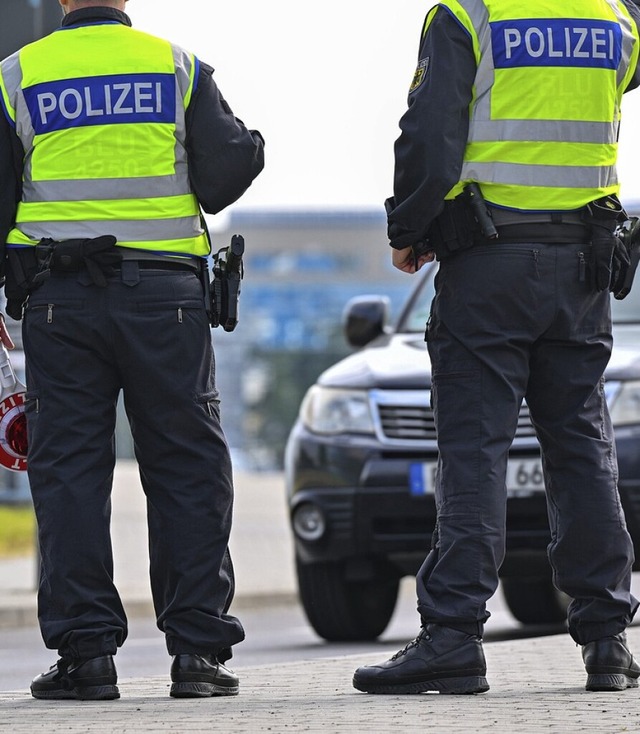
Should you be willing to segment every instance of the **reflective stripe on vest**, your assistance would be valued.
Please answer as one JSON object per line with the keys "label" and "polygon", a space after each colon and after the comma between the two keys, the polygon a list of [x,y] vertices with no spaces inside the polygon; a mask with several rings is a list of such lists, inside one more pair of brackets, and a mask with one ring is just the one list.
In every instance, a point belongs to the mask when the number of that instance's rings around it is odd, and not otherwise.
{"label": "reflective stripe on vest", "polygon": [[210,249],[201,225],[199,205],[190,185],[187,165],[185,111],[192,96],[197,70],[197,59],[180,48],[117,22],[61,29],[22,49],[0,65],[0,86],[5,113],[16,130],[25,151],[22,201],[18,206],[15,228],[8,234],[7,243],[18,245],[36,244],[42,237],[65,239],[113,234],[122,246],[162,252],[205,256]]}
{"label": "reflective stripe on vest", "polygon": [[529,9],[528,17],[522,18],[522,3],[510,0],[497,3],[489,0],[445,0],[439,4],[448,10],[471,37],[477,66],[470,112],[470,125],[460,182],[446,198],[457,196],[466,181],[478,181],[487,200],[499,206],[532,210],[564,210],[577,208],[604,195],[619,192],[616,170],[617,146],[621,99],[638,62],[638,31],[623,3],[616,0],[565,0],[561,3],[542,0]]}

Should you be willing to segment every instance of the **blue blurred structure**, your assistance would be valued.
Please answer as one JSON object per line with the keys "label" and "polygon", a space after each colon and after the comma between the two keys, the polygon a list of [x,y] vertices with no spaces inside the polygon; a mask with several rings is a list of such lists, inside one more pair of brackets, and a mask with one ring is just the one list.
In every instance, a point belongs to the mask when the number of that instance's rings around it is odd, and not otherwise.
{"label": "blue blurred structure", "polygon": [[287,434],[296,417],[300,401],[320,372],[347,354],[349,350],[342,336],[342,315],[346,302],[354,297],[369,294],[384,294],[390,298],[393,319],[410,291],[411,277],[391,267],[384,210],[380,208],[341,210],[241,210],[233,213],[223,228],[213,233],[214,250],[226,246],[234,233],[245,237],[245,279],[242,286],[239,327],[231,334],[213,332],[216,349],[218,387],[222,395],[223,425],[238,460],[251,469],[272,469],[280,467]]}
{"label": "blue blurred structure", "polygon": [[[320,372],[350,352],[342,334],[342,313],[349,298],[368,294],[384,294],[390,298],[392,318],[397,314],[412,286],[412,278],[391,267],[384,208],[352,210],[237,210],[224,220],[224,227],[212,227],[213,250],[227,246],[233,234],[242,234],[246,240],[245,272],[240,301],[240,323],[232,334],[216,328],[213,332],[217,366],[217,381],[222,400],[222,419],[236,467],[252,469],[279,469],[287,437],[303,396]],[[0,503],[30,502],[27,476],[0,469]],[[119,458],[133,458],[133,446],[122,403],[117,414],[116,443]],[[20,323],[7,321],[18,348],[12,361],[21,355]]]}
{"label": "blue blurred structure", "polygon": [[246,241],[245,267],[246,275],[241,298],[242,326],[246,338],[250,334],[253,344],[269,349],[285,349],[298,348],[321,350],[329,346],[328,341],[340,325],[341,314],[345,304],[352,297],[374,292],[389,295],[394,313],[404,300],[411,286],[410,277],[392,268],[386,236],[386,218],[381,209],[343,210],[241,211],[233,213],[225,230],[214,235],[214,247],[225,246],[233,233],[243,234]]}
{"label": "blue blurred structure", "polygon": [[0,504],[5,505],[22,505],[31,503],[31,498],[28,479],[26,472],[12,472],[6,469],[2,468],[0,476]]}

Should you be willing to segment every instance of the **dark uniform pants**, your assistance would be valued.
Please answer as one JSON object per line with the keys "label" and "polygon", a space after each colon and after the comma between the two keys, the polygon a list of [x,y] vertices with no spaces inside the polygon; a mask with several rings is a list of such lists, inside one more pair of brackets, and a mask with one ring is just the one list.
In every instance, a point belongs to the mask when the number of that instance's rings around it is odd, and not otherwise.
{"label": "dark uniform pants", "polygon": [[433,547],[417,576],[418,606],[422,619],[481,633],[487,617],[486,603],[498,586],[498,570],[505,556],[506,478],[507,455],[516,431],[519,409],[525,397],[541,444],[552,541],[548,549],[555,585],[572,598],[568,613],[570,633],[579,644],[622,631],[631,621],[639,602],[629,593],[633,552],[617,489],[617,465],[611,423],[603,392],[603,372],[611,354],[610,293],[593,291],[584,275],[589,250],[583,245],[492,244],[473,248],[441,262],[426,336],[433,372],[432,396],[440,455],[436,493],[438,517]]}
{"label": "dark uniform pants", "polygon": [[169,653],[217,653],[223,660],[230,656],[229,647],[245,638],[241,623],[227,613],[235,589],[228,544],[232,514],[233,490],[229,452],[220,424],[210,332],[200,282],[194,271],[144,270],[129,261],[102,289],[90,283],[86,273],[50,277],[29,299],[22,328],[27,367],[28,469],[38,527],[41,561],[38,612],[44,643],[67,657],[84,658],[114,653],[127,637],[127,618],[114,583],[110,523],[116,403],[122,389],[148,509],[151,585],[158,626],[165,634]]}

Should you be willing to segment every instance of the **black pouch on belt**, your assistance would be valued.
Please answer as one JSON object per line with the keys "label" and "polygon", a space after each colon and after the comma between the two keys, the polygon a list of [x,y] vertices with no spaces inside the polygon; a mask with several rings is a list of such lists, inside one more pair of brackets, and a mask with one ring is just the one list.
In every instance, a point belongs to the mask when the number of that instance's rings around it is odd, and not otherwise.
{"label": "black pouch on belt", "polygon": [[114,273],[114,267],[121,262],[122,256],[116,245],[117,239],[111,235],[105,235],[94,238],[76,239],[57,241],[49,239],[44,239],[35,247],[40,265],[34,280],[36,284],[45,279],[53,272],[76,272],[86,269],[95,285],[104,287],[108,284],[106,278]]}
{"label": "black pouch on belt", "polygon": [[591,251],[590,269],[592,286],[598,291],[610,290],[614,282],[618,281],[622,272],[629,266],[629,259],[627,251],[624,245],[615,234],[617,224],[627,218],[620,202],[616,196],[605,196],[587,205],[585,213],[585,222],[591,226]]}
{"label": "black pouch on belt", "polygon": [[33,282],[39,266],[34,246],[15,248],[7,248],[7,267],[5,289],[6,303],[5,312],[13,319],[18,321],[22,319],[24,305],[29,295],[34,289]]}
{"label": "black pouch on belt", "polygon": [[473,246],[481,233],[480,227],[474,217],[466,197],[461,195],[452,200],[446,201],[442,212],[436,217],[431,225],[427,234],[427,249],[434,250],[438,261],[457,253]]}

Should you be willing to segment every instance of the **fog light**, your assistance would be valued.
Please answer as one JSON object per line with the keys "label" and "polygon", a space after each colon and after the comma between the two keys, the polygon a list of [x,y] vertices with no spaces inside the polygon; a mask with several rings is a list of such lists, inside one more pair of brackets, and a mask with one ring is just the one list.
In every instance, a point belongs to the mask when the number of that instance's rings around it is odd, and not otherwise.
{"label": "fog light", "polygon": [[293,520],[293,527],[294,531],[298,537],[306,541],[315,541],[320,539],[324,534],[326,530],[326,522],[323,511],[316,506],[308,503],[303,503],[294,511]]}

